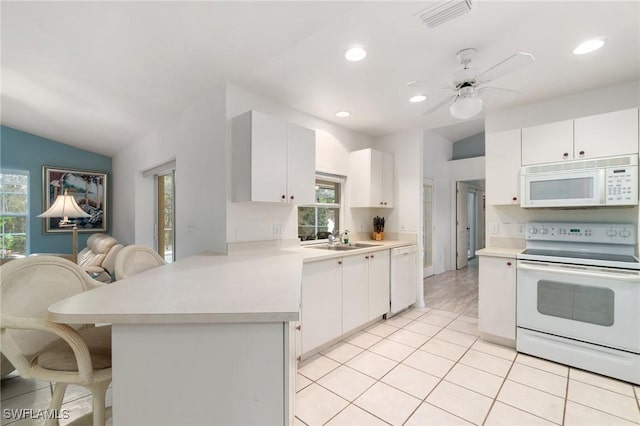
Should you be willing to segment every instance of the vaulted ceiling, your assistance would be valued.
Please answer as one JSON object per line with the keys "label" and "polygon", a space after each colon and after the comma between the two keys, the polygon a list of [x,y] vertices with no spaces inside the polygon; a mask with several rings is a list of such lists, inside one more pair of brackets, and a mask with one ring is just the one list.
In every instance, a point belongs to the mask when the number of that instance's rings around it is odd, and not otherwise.
{"label": "vaulted ceiling", "polygon": [[[449,87],[452,73],[461,68],[455,53],[469,46],[479,50],[471,65],[484,70],[519,50],[535,55],[535,63],[494,81],[491,85],[519,91],[516,95],[485,96],[485,110],[524,104],[591,89],[640,79],[640,1],[502,1],[476,0],[470,12],[431,30],[413,16],[435,2],[267,2],[175,2],[43,2],[3,1],[1,13],[1,124],[110,156],[163,125],[213,85],[227,80],[289,107],[374,137],[406,129],[442,128],[451,137],[463,137],[482,130],[483,118],[465,122],[450,117],[446,107],[426,115],[424,111],[453,93]],[[570,52],[582,40],[597,36],[607,38],[606,47],[589,55],[575,56]],[[345,61],[344,51],[353,44],[365,45],[368,55],[362,62]],[[407,99],[418,92],[428,95],[426,102],[411,104]],[[337,110],[349,110],[352,116],[344,120],[334,116]],[[406,86],[417,79],[418,85]]]}

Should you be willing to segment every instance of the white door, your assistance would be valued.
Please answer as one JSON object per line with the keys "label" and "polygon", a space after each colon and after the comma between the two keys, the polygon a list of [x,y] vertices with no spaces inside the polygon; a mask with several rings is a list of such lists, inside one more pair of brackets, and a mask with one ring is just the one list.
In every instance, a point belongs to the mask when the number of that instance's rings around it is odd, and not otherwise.
{"label": "white door", "polygon": [[425,179],[423,187],[423,250],[424,266],[423,277],[425,278],[434,274],[434,246],[433,242],[434,230],[433,220],[434,214],[434,181],[431,179]]}
{"label": "white door", "polygon": [[288,202],[298,205],[313,204],[315,201],[315,131],[288,123],[287,126],[287,192]]}
{"label": "white door", "polygon": [[458,270],[467,266],[468,242],[469,240],[468,234],[469,230],[468,219],[468,201],[469,185],[463,182],[457,182],[456,185],[457,200],[456,211],[456,219],[457,223],[456,230],[457,235],[456,254],[456,267]]}

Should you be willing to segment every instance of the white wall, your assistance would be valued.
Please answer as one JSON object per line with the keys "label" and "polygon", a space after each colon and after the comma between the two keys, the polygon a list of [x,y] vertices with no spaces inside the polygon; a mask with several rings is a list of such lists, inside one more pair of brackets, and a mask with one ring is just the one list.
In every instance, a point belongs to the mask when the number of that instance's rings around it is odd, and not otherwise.
{"label": "white wall", "polygon": [[[228,143],[227,162],[231,162],[232,137],[231,132],[231,119],[249,110],[255,110],[278,117],[301,126],[316,130],[316,170],[341,175],[348,175],[348,152],[355,150],[371,147],[372,139],[365,135],[354,132],[291,109],[232,84],[227,84],[227,126],[229,137]],[[226,201],[227,219],[226,239],[228,243],[247,241],[273,240],[273,225],[283,225],[283,239],[297,239],[297,209],[291,205],[277,205],[250,203],[233,203],[231,195],[231,186],[232,171],[228,170],[227,203]],[[351,216],[350,209],[345,209],[346,219],[343,228],[354,230],[354,221]]]}
{"label": "white wall", "polygon": [[451,269],[451,211],[451,199],[449,169],[448,162],[452,157],[452,142],[429,130],[424,130],[423,135],[423,176],[434,180],[434,202],[435,206],[434,219],[435,230],[433,238],[434,250],[434,273],[438,274]]}
{"label": "white wall", "polygon": [[[418,248],[416,306],[420,307],[424,306],[423,279],[423,231],[422,227],[423,219],[423,204],[422,195],[423,173],[422,155],[423,145],[422,132],[418,130],[413,130],[387,136],[376,140],[374,148],[394,155],[394,188],[395,196],[393,209],[387,209],[386,216],[385,232],[396,232],[401,235],[408,234],[415,237]],[[376,211],[381,209],[371,209]]]}
{"label": "white wall", "polygon": [[[600,88],[533,104],[506,109],[486,112],[485,128],[487,133],[519,128],[636,107],[640,104],[640,81]],[[487,233],[487,247],[524,247],[524,224],[530,221],[552,221],[615,222],[638,223],[638,208],[612,208],[561,210],[543,209],[522,209],[517,206],[500,206],[488,205],[486,213]]]}
{"label": "white wall", "polygon": [[226,164],[225,85],[221,84],[205,92],[202,97],[164,127],[142,139],[113,158],[113,169],[114,185],[113,192],[114,212],[113,233],[116,238],[126,244],[136,243],[154,247],[155,191],[153,178],[142,178],[143,171],[171,160],[176,159],[175,191],[176,195],[176,251],[178,259],[206,250],[225,252],[226,248],[225,241],[226,213],[225,199],[226,187]]}

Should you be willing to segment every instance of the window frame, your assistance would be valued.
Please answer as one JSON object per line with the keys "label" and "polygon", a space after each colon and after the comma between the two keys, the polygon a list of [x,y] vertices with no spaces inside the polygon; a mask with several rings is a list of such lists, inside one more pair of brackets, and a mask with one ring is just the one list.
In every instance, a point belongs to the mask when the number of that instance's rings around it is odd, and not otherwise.
{"label": "window frame", "polygon": [[[322,182],[338,183],[338,193],[339,203],[315,203],[300,205],[299,204],[298,209],[302,207],[307,208],[311,207],[316,208],[332,208],[338,210],[338,224],[344,224],[344,220],[345,216],[344,211],[345,190],[346,176],[324,173],[320,172],[316,172],[315,183]],[[310,240],[300,241],[300,245],[309,245],[327,243],[329,239],[317,239],[315,240]]]}
{"label": "window frame", "polygon": [[[31,182],[29,170],[9,169],[0,169],[0,179],[3,180],[0,190],[0,217],[14,217],[25,218],[25,248],[24,253],[19,253],[27,256],[30,252],[30,234],[31,226],[30,221],[31,217],[30,210]],[[23,214],[8,213],[4,211],[4,194],[18,194],[23,195],[20,193],[6,192],[4,184],[4,175],[18,175],[25,176],[27,181],[26,188],[26,200],[25,213]],[[4,227],[4,223],[0,221],[0,247],[4,247],[4,240],[5,236]],[[0,248],[0,257],[7,256],[3,251],[4,249]],[[5,233],[8,235],[22,235],[22,233]]]}

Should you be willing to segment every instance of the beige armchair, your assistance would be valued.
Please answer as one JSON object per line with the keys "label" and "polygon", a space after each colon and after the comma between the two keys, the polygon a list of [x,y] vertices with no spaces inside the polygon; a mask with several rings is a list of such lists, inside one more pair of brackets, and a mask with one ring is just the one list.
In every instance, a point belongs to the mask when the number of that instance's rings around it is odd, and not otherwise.
{"label": "beige armchair", "polygon": [[124,246],[118,243],[114,237],[104,234],[92,234],[87,241],[87,247],[78,254],[77,263],[93,278],[102,282],[109,282],[115,279],[114,271],[115,265],[115,260],[118,253]]}
{"label": "beige armchair", "polygon": [[[79,293],[104,285],[92,279],[77,265],[65,259],[49,256],[37,256],[12,261],[0,267],[0,350],[15,367],[22,377],[49,381],[55,384],[50,409],[60,410],[67,384],[79,385],[89,389],[93,396],[93,425],[97,426],[105,424],[105,395],[112,378],[111,361],[111,326],[98,327],[55,323],[48,320],[48,307],[55,302]],[[49,424],[55,424],[56,420],[51,420]]]}
{"label": "beige armchair", "polygon": [[129,245],[120,250],[116,258],[115,265],[115,273],[118,280],[125,278],[158,266],[165,265],[166,263],[163,258],[158,255],[154,250],[142,245]]}

